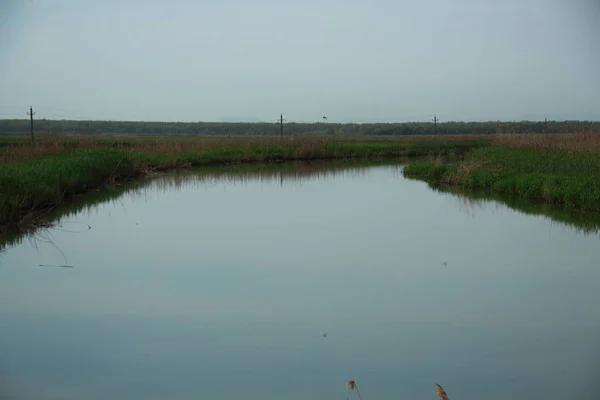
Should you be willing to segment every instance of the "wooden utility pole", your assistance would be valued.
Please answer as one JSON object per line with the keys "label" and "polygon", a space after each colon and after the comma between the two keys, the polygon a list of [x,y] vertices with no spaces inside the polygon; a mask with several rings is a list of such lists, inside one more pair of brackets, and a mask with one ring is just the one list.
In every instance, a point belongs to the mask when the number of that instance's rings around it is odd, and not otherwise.
{"label": "wooden utility pole", "polygon": [[436,115],[434,115],[434,120],[433,118],[434,126],[434,136],[437,140],[437,122],[440,120],[438,120]]}
{"label": "wooden utility pole", "polygon": [[283,116],[284,115],[280,114],[280,140],[283,141]]}
{"label": "wooden utility pole", "polygon": [[32,144],[34,141],[34,132],[33,119],[33,115],[35,115],[35,113],[33,111],[31,105],[29,113],[26,114],[29,116],[30,116],[30,128],[31,138]]}

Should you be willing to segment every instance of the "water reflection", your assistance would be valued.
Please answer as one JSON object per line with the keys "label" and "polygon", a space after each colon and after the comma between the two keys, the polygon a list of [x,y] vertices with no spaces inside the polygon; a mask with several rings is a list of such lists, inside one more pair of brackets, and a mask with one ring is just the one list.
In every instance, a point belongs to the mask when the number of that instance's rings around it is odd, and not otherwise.
{"label": "water reflection", "polygon": [[[370,169],[377,166],[385,166],[397,180],[405,179],[402,174],[402,163],[391,164],[387,161],[317,161],[313,162],[293,162],[278,164],[248,164],[184,170],[162,173],[152,177],[90,193],[62,206],[50,215],[51,228],[42,227],[23,232],[6,232],[0,236],[0,255],[5,247],[19,244],[26,239],[35,247],[37,242],[52,243],[52,231],[82,233],[93,228],[82,221],[67,219],[77,215],[89,215],[96,212],[98,204],[114,204],[126,211],[123,199],[141,199],[150,200],[151,193],[158,193],[189,188],[209,189],[219,185],[245,185],[255,182],[270,184],[278,183],[280,187],[291,186],[301,187],[304,183],[312,181],[324,181],[337,178],[365,178]],[[548,218],[559,227],[572,228],[577,233],[587,235],[600,235],[600,213],[588,213],[563,207],[529,201],[513,196],[474,190],[464,190],[454,187],[441,187],[437,185],[427,184],[431,189],[447,196],[448,200],[460,210],[474,218],[479,214],[491,213],[506,208],[530,215],[542,216]]]}
{"label": "water reflection", "polygon": [[150,200],[150,194],[178,190],[186,187],[208,189],[220,184],[245,185],[252,182],[271,183],[277,182],[282,187],[291,185],[300,186],[308,181],[323,180],[339,177],[365,177],[369,169],[381,165],[392,169],[394,176],[401,178],[402,163],[392,164],[388,161],[316,161],[312,162],[292,162],[277,164],[250,164],[201,168],[160,173],[152,177],[91,192],[63,205],[48,215],[49,225],[18,231],[0,233],[0,255],[4,247],[18,245],[27,239],[35,248],[38,242],[52,243],[51,234],[54,231],[81,233],[93,228],[84,222],[67,219],[74,216],[95,213],[99,204],[111,204],[122,208],[126,212],[123,199],[141,199]]}
{"label": "water reflection", "polygon": [[555,226],[573,229],[576,233],[586,235],[600,235],[600,213],[586,212],[570,208],[547,204],[534,202],[513,196],[474,190],[465,190],[454,187],[429,185],[434,191],[445,194],[450,202],[455,205],[458,209],[474,218],[479,214],[493,213],[501,209],[507,208],[525,214],[543,217],[550,220]]}
{"label": "water reflection", "polygon": [[[318,161],[275,164],[240,165],[183,170],[159,174],[152,178],[148,178],[90,193],[62,206],[50,215],[50,219],[55,225],[50,229],[42,227],[26,232],[8,232],[0,237],[0,255],[5,246],[19,245],[23,240],[27,240],[36,248],[38,241],[52,244],[51,231],[82,233],[93,228],[83,222],[67,220],[70,216],[92,214],[100,203],[115,204],[124,208],[123,199],[149,199],[149,193],[179,190],[185,187],[208,189],[220,184],[245,185],[252,182],[271,183],[277,182],[281,188],[287,185],[299,186],[308,181],[332,179],[338,177],[365,177],[369,169],[378,165],[386,166],[396,178],[402,179],[402,164],[390,164],[386,161],[374,162],[357,161],[349,162],[337,162]],[[506,207],[527,214],[547,217],[560,226],[573,228],[577,233],[588,235],[598,235],[600,231],[600,214],[583,212],[553,205],[535,203],[512,196],[472,190],[463,190],[453,187],[442,187],[435,185],[428,185],[433,191],[446,194],[448,199],[462,212],[474,217],[479,213],[490,213]]]}
{"label": "water reflection", "polygon": [[[355,378],[365,399],[434,399],[435,381],[443,385],[453,399],[476,400],[485,392],[487,400],[543,398],[549,400],[580,398],[591,388],[600,355],[597,283],[600,279],[598,239],[568,231],[545,236],[549,222],[498,205],[491,213],[478,209],[476,219],[457,208],[456,198],[430,190],[424,182],[403,179],[399,165],[352,165],[346,170],[337,164],[324,166],[256,165],[243,172],[238,166],[171,173],[83,198],[56,216],[56,224],[40,242],[37,256],[27,241],[5,249],[0,270],[0,398],[123,399],[305,399],[324,400],[351,397],[344,383]],[[74,268],[38,268],[39,264]],[[44,239],[52,241],[69,262]],[[260,171],[265,173],[260,180],[252,177]]]}
{"label": "water reflection", "polygon": [[314,162],[310,163],[303,162],[266,165],[262,164],[228,167],[204,168],[179,171],[159,175],[145,187],[160,191],[179,190],[183,187],[208,188],[221,184],[244,185],[251,183],[279,183],[280,187],[293,185],[300,186],[309,181],[324,181],[330,179],[346,177],[354,178],[365,177],[370,169],[378,165],[383,165],[396,171],[399,177],[402,168],[401,164],[377,163],[358,163]]}

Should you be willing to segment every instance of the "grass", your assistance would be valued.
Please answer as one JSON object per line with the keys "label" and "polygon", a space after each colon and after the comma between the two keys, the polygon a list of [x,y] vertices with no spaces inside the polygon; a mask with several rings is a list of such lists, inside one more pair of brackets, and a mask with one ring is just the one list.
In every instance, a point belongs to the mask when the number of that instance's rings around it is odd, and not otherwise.
{"label": "grass", "polygon": [[0,171],[0,224],[6,224],[12,222],[39,216],[37,211],[48,209],[62,202],[65,198],[103,184],[109,181],[137,175],[141,167],[131,153],[122,150],[112,149],[91,149],[65,152],[61,154],[40,157],[33,160],[17,162],[1,166]]}
{"label": "grass", "polygon": [[10,138],[0,150],[0,231],[16,224],[34,224],[50,210],[76,194],[122,180],[149,174],[158,170],[196,166],[224,165],[255,162],[278,162],[296,160],[373,159],[418,156],[433,154],[452,155],[465,153],[474,148],[487,146],[492,142],[489,137],[460,136],[434,139],[425,138],[382,140],[339,138],[335,140],[318,138],[232,138],[156,138],[93,136],[77,136],[63,137],[56,136],[38,139],[34,144],[24,138]]}
{"label": "grass", "polygon": [[405,168],[404,174],[409,177],[418,177],[440,184],[454,185],[467,189],[484,189],[496,192],[517,195],[524,198],[572,207],[583,210],[600,211],[600,134],[584,132],[579,134],[546,136],[542,135],[531,135],[500,137],[494,141],[493,145],[476,149],[455,165],[444,165],[439,158],[412,163]]}
{"label": "grass", "polygon": [[249,151],[268,148],[272,150],[279,149],[282,155],[299,159],[312,158],[343,158],[356,156],[387,155],[421,155],[436,152],[446,153],[451,151],[462,153],[472,148],[491,144],[492,136],[476,136],[470,135],[445,137],[434,140],[430,137],[420,137],[391,139],[381,138],[352,138],[348,137],[334,138],[283,138],[264,137],[240,138],[171,136],[161,137],[95,135],[85,136],[52,136],[37,138],[33,145],[27,137],[0,136],[0,145],[5,144],[0,152],[0,163],[7,163],[47,155],[56,154],[65,150],[99,148],[113,148],[134,150],[149,153],[170,154],[189,152],[204,152],[208,150],[241,149]]}

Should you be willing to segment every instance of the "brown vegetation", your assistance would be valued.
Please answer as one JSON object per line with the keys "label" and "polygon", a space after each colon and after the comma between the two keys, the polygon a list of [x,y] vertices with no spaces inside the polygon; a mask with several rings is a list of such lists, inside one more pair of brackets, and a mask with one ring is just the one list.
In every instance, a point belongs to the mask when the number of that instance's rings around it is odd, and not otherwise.
{"label": "brown vegetation", "polygon": [[[195,136],[189,137],[183,136],[167,137],[121,136],[93,135],[66,136],[55,135],[36,138],[34,144],[25,139],[12,142],[0,149],[0,164],[21,161],[37,157],[58,154],[66,150],[79,149],[112,148],[133,150],[148,153],[170,154],[191,151],[199,151],[220,148],[243,148],[273,146],[294,146],[298,159],[310,154],[314,154],[326,144],[341,143],[415,143],[435,142],[430,136],[420,136],[389,138],[352,138],[284,137],[282,141],[279,137],[262,137],[236,138]],[[437,141],[448,143],[491,140],[494,135],[453,135],[438,138]]]}
{"label": "brown vegetation", "polygon": [[437,383],[436,384],[436,392],[438,396],[441,400],[448,400],[448,397],[445,391],[441,385]]}
{"label": "brown vegetation", "polygon": [[512,148],[530,148],[542,151],[561,151],[569,153],[596,152],[600,152],[600,133],[590,130],[585,130],[572,134],[533,134],[511,135],[499,135],[495,137],[494,144],[500,146]]}

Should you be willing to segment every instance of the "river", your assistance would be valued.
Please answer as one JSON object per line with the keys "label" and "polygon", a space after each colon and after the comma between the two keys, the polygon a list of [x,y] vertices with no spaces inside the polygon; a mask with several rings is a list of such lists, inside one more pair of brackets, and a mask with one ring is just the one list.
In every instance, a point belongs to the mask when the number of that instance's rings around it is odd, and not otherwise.
{"label": "river", "polygon": [[170,399],[323,400],[359,398],[345,386],[349,379],[355,380],[363,400],[435,399],[435,382],[442,384],[451,399],[470,400],[592,399],[600,373],[600,242],[598,217],[577,217],[563,211],[535,205],[516,207],[508,201],[469,197],[432,189],[424,182],[402,178],[402,165],[317,163],[202,169],[164,174],[122,188],[86,196],[63,209],[55,226],[9,242],[0,255],[0,399]]}

